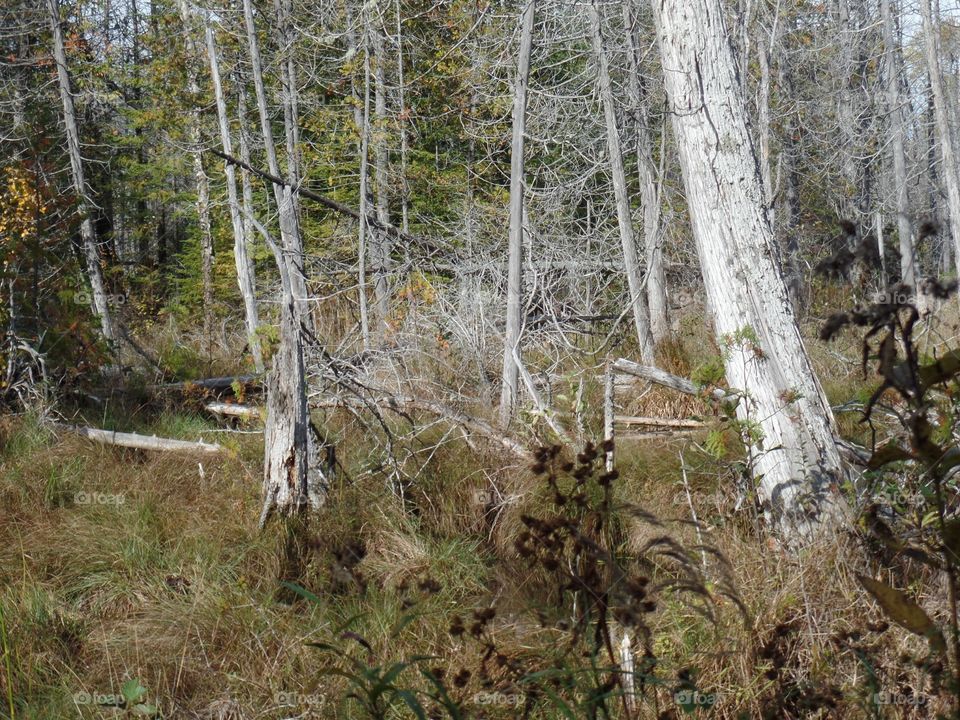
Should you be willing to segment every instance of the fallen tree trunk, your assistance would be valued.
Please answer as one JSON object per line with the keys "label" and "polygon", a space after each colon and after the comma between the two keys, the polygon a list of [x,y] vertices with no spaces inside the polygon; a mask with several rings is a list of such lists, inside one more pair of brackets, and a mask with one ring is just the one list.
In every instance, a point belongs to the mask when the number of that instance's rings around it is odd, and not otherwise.
{"label": "fallen tree trunk", "polygon": [[260,408],[252,406],[241,405],[233,403],[213,402],[205,404],[204,408],[209,412],[219,415],[244,418],[262,418],[262,412]]}
{"label": "fallen tree trunk", "polygon": [[630,426],[644,426],[683,429],[694,429],[703,427],[707,424],[702,421],[691,419],[679,419],[660,417],[615,416],[613,421],[618,424]]}
{"label": "fallen tree trunk", "polygon": [[83,426],[79,426],[62,423],[54,423],[53,427],[105,444],[146,450],[184,452],[220,453],[224,449],[220,444],[211,443],[186,441],[138,434],[104,430]]}
{"label": "fallen tree trunk", "polygon": [[[619,371],[675,390],[688,395],[703,396],[704,389],[689,380],[653,367],[644,366],[626,359],[617,359],[612,366]],[[845,460],[853,465],[866,466],[872,454],[869,450],[842,438],[834,438],[838,451]],[[735,393],[719,388],[714,388],[709,391],[711,397],[717,400],[735,400],[739,397]]]}
{"label": "fallen tree trunk", "polygon": [[715,400],[736,399],[737,395],[721,388],[704,389],[689,380],[672,374],[655,367],[641,365],[626,359],[621,358],[614,361],[613,366],[615,370],[676,390],[682,393],[701,397],[706,392]]}

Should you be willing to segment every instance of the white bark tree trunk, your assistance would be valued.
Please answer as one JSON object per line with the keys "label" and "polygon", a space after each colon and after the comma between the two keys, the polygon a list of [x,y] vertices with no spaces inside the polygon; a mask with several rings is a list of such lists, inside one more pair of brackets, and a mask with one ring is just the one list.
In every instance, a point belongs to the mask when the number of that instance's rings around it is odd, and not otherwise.
{"label": "white bark tree trunk", "polygon": [[881,12],[883,20],[883,31],[887,70],[887,97],[889,116],[889,127],[893,174],[893,179],[902,282],[915,288],[917,283],[916,270],[916,258],[909,212],[907,165],[904,143],[905,133],[905,124],[903,101],[900,94],[901,82],[901,68],[900,49],[896,39],[892,0],[881,0]]}
{"label": "white bark tree trunk", "polygon": [[71,170],[72,185],[76,196],[76,209],[81,221],[80,231],[86,265],[87,278],[90,284],[93,308],[100,321],[102,335],[109,341],[115,340],[116,336],[102,273],[95,228],[90,213],[93,206],[87,190],[68,67],[63,38],[58,0],[48,0],[49,21],[52,33],[54,59],[56,63],[59,89],[63,110],[63,119]]}
{"label": "white bark tree trunk", "polygon": [[947,101],[939,59],[941,55],[939,31],[939,19],[933,17],[930,0],[921,0],[920,5],[925,45],[925,53],[935,117],[935,122],[943,160],[943,176],[946,189],[948,209],[953,247],[953,255],[959,277],[960,275],[960,180],[952,138],[947,107]]}
{"label": "white bark tree trunk", "polygon": [[621,146],[607,57],[603,43],[600,16],[595,4],[591,4],[588,9],[592,27],[594,51],[598,64],[600,94],[603,107],[606,127],[607,145],[617,212],[618,225],[633,318],[642,360],[648,364],[654,364],[654,339],[651,332],[644,285],[641,281]]}
{"label": "white bark tree trunk", "polygon": [[[387,123],[385,71],[386,60],[382,27],[378,18],[375,22],[367,12],[367,33],[372,41],[374,60],[375,131],[372,138],[373,146],[376,197],[375,206],[377,220],[384,226],[389,225],[389,179],[388,174]],[[390,238],[386,232],[377,229],[370,238],[371,261],[374,266],[374,292],[377,305],[377,336],[382,337],[387,328],[390,296],[389,282],[390,260]]]}
{"label": "white bark tree trunk", "polygon": [[[238,284],[244,305],[247,340],[257,373],[264,372],[264,364],[258,332],[259,322],[259,314],[256,300],[255,277],[248,253],[247,245],[249,236],[245,229],[237,192],[236,169],[232,163],[224,162],[228,200],[228,205],[234,236],[234,255]],[[226,105],[222,85],[216,44],[212,27],[208,23],[205,28],[205,38],[214,92],[222,149],[225,154],[232,155],[233,150]]]}
{"label": "white bark tree trunk", "polygon": [[[288,516],[322,505],[327,490],[319,466],[318,442],[310,426],[304,356],[304,326],[309,320],[303,249],[293,196],[291,175],[296,173],[295,147],[288,161],[288,175],[285,184],[273,183],[281,230],[281,243],[278,248],[264,228],[259,229],[273,251],[281,278],[282,294],[280,309],[280,339],[268,380],[267,417],[264,433],[265,447],[263,492],[264,504],[260,519],[261,528],[273,511]],[[281,177],[267,106],[262,67],[251,0],[243,0],[247,40],[268,166],[272,176]],[[295,120],[291,113],[285,113],[286,136],[296,138],[295,130],[288,125]],[[287,97],[285,103],[295,108],[295,100]],[[296,90],[288,85],[285,92],[292,93]]]}
{"label": "white bark tree trunk", "polygon": [[643,217],[644,247],[646,266],[646,288],[650,330],[655,343],[665,340],[671,332],[670,326],[666,276],[663,263],[660,198],[651,148],[652,146],[648,124],[648,104],[644,95],[640,72],[640,58],[631,9],[630,0],[623,0],[623,12],[627,46],[628,74],[628,99],[634,113],[635,148]]}
{"label": "white bark tree trunk", "polygon": [[363,107],[359,122],[361,136],[360,149],[360,188],[358,230],[358,285],[360,320],[363,349],[367,351],[370,346],[370,332],[367,293],[367,270],[366,265],[369,236],[369,226],[367,220],[369,216],[369,153],[370,131],[370,86],[371,76],[369,39],[365,29],[364,36],[364,84]]}
{"label": "white bark tree trunk", "polygon": [[504,347],[499,415],[502,425],[508,424],[518,397],[519,370],[515,357],[520,355],[520,348],[523,240],[524,196],[524,142],[527,94],[536,7],[536,0],[528,0],[522,15],[520,45],[514,87],[512,130],[509,214],[508,269]]}
{"label": "white bark tree trunk", "polygon": [[813,372],[781,276],[756,155],[748,131],[746,106],[726,28],[721,0],[664,0],[653,4],[655,24],[692,225],[718,340],[724,347],[727,382],[744,393],[737,410],[751,453],[751,468],[768,516],[789,539],[808,539],[837,524],[844,515],[844,503],[837,490],[844,470],[834,438],[834,423],[825,395]]}

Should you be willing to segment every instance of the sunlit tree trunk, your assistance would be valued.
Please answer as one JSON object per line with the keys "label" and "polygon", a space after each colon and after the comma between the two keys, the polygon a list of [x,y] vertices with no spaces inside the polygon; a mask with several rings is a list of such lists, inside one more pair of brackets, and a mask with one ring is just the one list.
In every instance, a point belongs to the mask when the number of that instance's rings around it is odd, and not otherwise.
{"label": "sunlit tree trunk", "polygon": [[[386,84],[385,77],[386,59],[382,26],[379,19],[375,20],[367,13],[367,33],[372,43],[374,62],[373,75],[374,87],[375,131],[372,137],[376,189],[375,208],[377,219],[382,226],[390,225],[387,135]],[[389,280],[391,243],[388,234],[378,229],[370,237],[370,255],[375,277],[374,292],[377,305],[377,336],[382,337],[385,331],[389,313],[390,285]]]}
{"label": "sunlit tree trunk", "polygon": [[630,0],[623,0],[622,8],[626,40],[628,76],[628,99],[633,111],[636,156],[642,212],[646,269],[646,291],[651,333],[655,343],[663,341],[670,333],[670,326],[666,276],[663,262],[660,195],[652,152],[652,143],[649,126],[649,107],[640,70],[640,57]]}
{"label": "sunlit tree trunk", "polygon": [[814,375],[777,262],[778,253],[766,209],[757,156],[751,142],[745,101],[728,36],[721,0],[664,0],[653,4],[658,43],[692,225],[718,341],[723,346],[726,375],[730,386],[745,393],[736,410],[750,451],[751,468],[769,518],[791,539],[811,538],[842,519],[845,507],[838,490],[843,468],[835,442],[832,415],[821,386]]}
{"label": "sunlit tree trunk", "polygon": [[[273,183],[281,233],[281,244],[272,246],[282,281],[282,297],[280,305],[280,337],[268,379],[267,416],[264,434],[264,456],[263,507],[260,520],[261,527],[273,512],[290,516],[308,508],[316,508],[325,501],[326,487],[318,465],[318,441],[311,429],[306,390],[306,372],[304,358],[305,319],[308,314],[303,250],[293,197],[293,184],[288,174],[284,184]],[[272,176],[281,177],[267,104],[261,59],[251,0],[243,0],[246,35],[268,167]],[[294,160],[290,158],[287,169],[296,172]],[[289,138],[294,132],[287,126],[286,133]],[[269,243],[269,234],[263,230],[264,237]]]}
{"label": "sunlit tree trunk", "polygon": [[904,142],[905,134],[905,124],[903,102],[901,95],[901,62],[899,45],[896,39],[894,19],[893,0],[881,0],[881,9],[887,70],[887,103],[896,215],[899,243],[901,274],[902,281],[912,287],[916,287],[916,259],[912,233],[908,195],[907,164]]}

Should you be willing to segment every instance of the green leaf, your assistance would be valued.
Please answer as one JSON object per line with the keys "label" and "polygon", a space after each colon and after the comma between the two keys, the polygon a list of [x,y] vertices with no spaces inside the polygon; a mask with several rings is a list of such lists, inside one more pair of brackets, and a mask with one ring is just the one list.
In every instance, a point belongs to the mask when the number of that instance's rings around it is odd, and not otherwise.
{"label": "green leaf", "polygon": [[153,705],[141,704],[137,704],[132,708],[132,712],[136,715],[147,717],[155,717],[157,714],[157,707]]}
{"label": "green leaf", "polygon": [[128,704],[132,705],[139,702],[147,694],[147,689],[136,679],[129,679],[121,686],[121,692]]}
{"label": "green leaf", "polygon": [[857,573],[856,577],[861,584],[875,599],[889,618],[909,631],[927,638],[933,651],[944,654],[946,648],[945,640],[941,632],[922,608],[905,594],[900,591],[872,578]]}
{"label": "green leaf", "polygon": [[396,693],[420,720],[428,720],[425,711],[414,695],[409,690],[398,690]]}
{"label": "green leaf", "polygon": [[287,581],[282,581],[281,584],[283,586],[304,598],[316,604],[322,604],[321,599],[316,595],[298,584]]}

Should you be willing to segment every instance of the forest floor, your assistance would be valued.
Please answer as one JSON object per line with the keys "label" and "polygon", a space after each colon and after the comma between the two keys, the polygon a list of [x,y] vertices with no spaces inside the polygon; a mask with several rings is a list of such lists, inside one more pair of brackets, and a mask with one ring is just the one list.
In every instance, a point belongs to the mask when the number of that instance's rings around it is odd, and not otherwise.
{"label": "forest floor", "polygon": [[[426,463],[400,493],[370,458],[375,451],[347,413],[331,413],[323,422],[337,437],[341,470],[320,513],[297,529],[275,523],[259,532],[262,434],[229,432],[224,424],[179,406],[126,404],[98,425],[225,444],[228,452],[210,457],[147,452],[106,446],[51,431],[29,416],[0,422],[0,691],[0,717],[17,719],[133,717],[132,702],[119,709],[125,691],[164,718],[370,718],[350,692],[350,678],[329,671],[356,657],[369,670],[409,660],[397,673],[412,688],[425,688],[420,662],[464,680],[456,690],[465,717],[542,717],[571,717],[547,701],[528,706],[522,685],[480,681],[485,645],[468,634],[450,633],[451,624],[475,608],[497,607],[489,628],[499,654],[521,659],[531,671],[550,667],[563,643],[541,624],[539,611],[564,600],[549,572],[531,566],[516,550],[525,516],[552,506],[554,493],[540,474],[481,443],[449,438],[437,426],[418,436]],[[699,542],[690,513],[704,526],[704,541],[724,555],[746,614],[718,594],[710,620],[670,593],[663,593],[649,621],[655,664],[636,717],[681,717],[676,688],[697,687],[710,703],[690,712],[719,717],[932,717],[936,699],[901,659],[921,656],[924,641],[883,623],[852,575],[864,566],[863,550],[847,542],[796,557],[786,552],[766,533],[749,502],[734,508],[742,461],[734,437],[716,443],[716,417],[700,432],[617,444],[616,498],[639,504],[651,517],[619,517],[620,552],[642,552],[649,540],[665,533],[690,546]],[[811,337],[808,343],[832,403],[864,402],[875,381],[861,377],[856,339],[830,347]],[[654,388],[633,404],[637,414],[709,414],[700,401]],[[673,347],[667,364],[686,374],[703,338],[694,332]],[[914,593],[937,606],[943,592],[920,573],[912,575]],[[844,435],[868,441],[855,413],[837,414]],[[400,696],[392,696],[381,717],[416,717]],[[722,569],[713,555],[703,557],[707,586]],[[898,702],[877,703],[881,690]]]}

